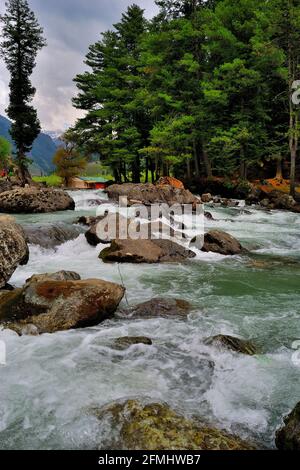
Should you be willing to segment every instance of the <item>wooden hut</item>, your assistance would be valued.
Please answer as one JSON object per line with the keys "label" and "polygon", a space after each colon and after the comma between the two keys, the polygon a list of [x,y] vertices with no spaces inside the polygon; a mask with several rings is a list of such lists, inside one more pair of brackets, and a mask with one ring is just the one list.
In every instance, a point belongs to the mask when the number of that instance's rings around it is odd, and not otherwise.
{"label": "wooden hut", "polygon": [[81,177],[77,176],[79,177],[74,177],[69,180],[69,188],[74,189],[105,189],[108,187],[109,181],[104,178],[100,177]]}

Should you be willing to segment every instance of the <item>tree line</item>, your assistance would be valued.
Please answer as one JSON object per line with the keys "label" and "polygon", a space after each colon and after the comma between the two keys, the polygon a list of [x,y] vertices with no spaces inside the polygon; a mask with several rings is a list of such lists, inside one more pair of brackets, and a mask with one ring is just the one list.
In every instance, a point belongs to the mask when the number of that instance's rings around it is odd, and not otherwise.
{"label": "tree line", "polygon": [[299,106],[294,105],[291,99],[294,83],[300,76],[299,64],[300,44],[300,0],[158,0],[159,12],[150,22],[146,20],[142,9],[136,5],[130,6],[111,30],[104,32],[100,40],[90,46],[85,63],[90,69],[74,78],[79,92],[73,105],[87,113],[70,131],[75,141],[89,153],[97,152],[112,169],[116,180],[139,182],[144,172],[146,181],[171,173],[185,178],[221,176],[235,177],[245,180],[250,175],[262,174],[271,161],[280,175],[282,162],[290,159],[291,193],[295,193],[295,173],[299,131]]}

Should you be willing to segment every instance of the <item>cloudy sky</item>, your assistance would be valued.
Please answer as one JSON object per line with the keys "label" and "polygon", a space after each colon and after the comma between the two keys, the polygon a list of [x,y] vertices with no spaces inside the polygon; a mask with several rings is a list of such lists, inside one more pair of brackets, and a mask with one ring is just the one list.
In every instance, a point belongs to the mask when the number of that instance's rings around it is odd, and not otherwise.
{"label": "cloudy sky", "polygon": [[[40,52],[37,63],[37,67],[33,76],[33,82],[37,89],[37,93],[34,101],[44,130],[59,131],[72,124],[80,114],[72,107],[71,98],[77,92],[72,81],[76,74],[86,69],[83,61],[89,45],[99,39],[100,33],[108,29],[119,20],[123,11],[130,5],[134,3],[144,8],[147,17],[153,16],[157,10],[153,0],[29,0],[29,4],[36,14],[40,23],[44,28],[44,32],[47,39],[48,46]],[[9,77],[4,64],[0,58],[0,114],[5,114],[4,111],[7,106]],[[5,0],[0,0],[0,15],[5,11]]]}

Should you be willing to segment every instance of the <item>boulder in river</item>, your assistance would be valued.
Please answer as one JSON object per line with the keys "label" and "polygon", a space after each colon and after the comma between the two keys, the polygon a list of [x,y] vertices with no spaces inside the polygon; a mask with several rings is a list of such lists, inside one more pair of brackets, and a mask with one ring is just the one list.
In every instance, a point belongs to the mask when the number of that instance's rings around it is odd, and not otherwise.
{"label": "boulder in river", "polygon": [[136,263],[149,263],[147,264],[165,262],[181,262],[187,259],[195,257],[195,253],[170,240],[133,240],[129,239],[125,240],[119,240],[117,239],[112,241],[111,246],[102,250],[99,256],[104,262]]}
{"label": "boulder in river", "polygon": [[75,203],[68,193],[62,190],[47,188],[27,187],[29,188],[20,188],[4,192],[0,194],[0,211],[6,213],[48,213],[58,211],[71,210],[75,210]]}
{"label": "boulder in river", "polygon": [[84,233],[84,229],[79,226],[77,226],[61,222],[55,224],[37,224],[27,225],[23,226],[26,237],[26,241],[30,244],[38,245],[46,249],[53,248],[62,244],[70,240],[74,240],[82,233]]}
{"label": "boulder in river", "polygon": [[9,216],[0,216],[0,288],[4,287],[18,266],[21,265],[27,264],[29,257],[29,251],[24,232],[21,226],[16,223],[14,218]]}
{"label": "boulder in river", "polygon": [[114,344],[117,349],[125,350],[134,345],[142,344],[145,345],[150,346],[153,344],[151,339],[150,339],[146,337],[135,337],[125,336],[127,337],[123,337],[117,338],[114,342]]}
{"label": "boulder in river", "polygon": [[123,317],[133,319],[139,318],[142,319],[146,319],[160,317],[168,318],[173,317],[177,317],[186,318],[192,309],[192,305],[188,301],[180,299],[162,298],[155,298],[150,300],[134,306],[127,309],[122,309],[119,314]]}
{"label": "boulder in river", "polygon": [[110,433],[113,437],[107,439],[111,442],[104,442],[99,448],[112,448],[118,450],[143,450],[147,451],[172,450],[187,450],[192,451],[215,450],[255,450],[254,446],[224,431],[213,427],[201,421],[189,419],[178,413],[164,403],[145,403],[136,399],[131,399],[124,402],[116,402],[105,406],[99,410],[94,410],[95,414],[100,421],[105,421],[106,425],[110,425],[118,434]]}
{"label": "boulder in river", "polygon": [[[88,243],[92,246],[96,246],[101,243],[104,244],[110,244],[115,238],[119,238],[120,234],[120,230],[124,230],[125,228],[127,234],[128,227],[130,223],[134,223],[134,220],[127,219],[119,214],[109,214],[105,217],[95,219],[97,220],[92,224],[89,229],[85,234],[86,239]],[[112,233],[109,233],[109,226],[111,227]],[[101,227],[101,232],[99,231]]]}
{"label": "boulder in river", "polygon": [[290,451],[300,451],[300,401],[289,415],[284,418],[284,424],[276,433],[276,445],[277,449],[281,450]]}
{"label": "boulder in river", "polygon": [[73,223],[90,227],[96,224],[102,220],[106,216],[82,216],[76,219],[75,219]]}
{"label": "boulder in river", "polygon": [[147,205],[162,203],[165,203],[171,206],[175,204],[190,204],[194,205],[202,202],[189,191],[183,188],[179,188],[169,185],[161,184],[163,185],[155,185],[150,183],[142,184],[125,183],[120,185],[111,185],[106,191],[110,199],[118,201],[120,197],[125,196],[127,197],[129,205],[133,203],[139,203]]}
{"label": "boulder in river", "polygon": [[108,318],[114,313],[123,297],[125,289],[119,285],[98,279],[78,280],[79,276],[75,273],[62,271],[58,273],[32,276],[23,287],[0,297],[0,322],[8,328],[22,331],[25,325],[32,325],[36,327],[39,334],[47,333],[96,325]]}
{"label": "boulder in river", "polygon": [[[225,232],[217,230],[212,230],[204,235],[204,243],[201,249],[204,252],[212,252],[217,253],[223,255],[235,255],[240,254],[246,251],[242,246],[239,241],[229,234]],[[195,239],[190,242],[193,243]]]}
{"label": "boulder in river", "polygon": [[254,355],[258,353],[258,350],[254,344],[250,341],[245,340],[240,338],[227,335],[218,335],[206,339],[205,344],[219,347],[231,350],[242,354],[249,355]]}

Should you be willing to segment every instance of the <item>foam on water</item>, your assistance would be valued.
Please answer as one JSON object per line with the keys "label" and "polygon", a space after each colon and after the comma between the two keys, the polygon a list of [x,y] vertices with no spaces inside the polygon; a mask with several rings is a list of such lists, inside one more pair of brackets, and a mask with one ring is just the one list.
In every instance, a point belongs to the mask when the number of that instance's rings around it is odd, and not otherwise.
{"label": "foam on water", "polygon": [[[300,216],[286,212],[275,211],[268,213],[250,208],[251,214],[247,214],[239,207],[232,209],[209,209],[217,220],[207,222],[206,230],[213,228],[223,229],[240,239],[252,252],[248,255],[229,258],[213,254],[198,252],[196,259],[180,265],[121,265],[120,270],[126,286],[128,300],[131,305],[158,296],[183,298],[192,302],[194,309],[186,321],[173,319],[127,320],[121,319],[109,320],[96,327],[36,337],[18,337],[14,332],[0,331],[0,340],[5,341],[7,349],[7,366],[0,368],[1,377],[0,424],[0,448],[41,449],[93,449],[103,445],[112,430],[95,418],[92,409],[116,399],[139,396],[165,401],[188,416],[203,416],[212,423],[269,447],[274,447],[274,433],[284,414],[299,401],[300,368],[292,362],[292,342],[300,337],[299,314],[300,295],[299,270],[299,238]],[[20,286],[34,273],[53,272],[63,269],[76,271],[84,278],[101,278],[121,283],[118,265],[104,263],[97,257],[102,247],[93,248],[87,244],[83,234],[75,240],[70,241],[54,250],[44,250],[36,246],[30,246],[30,260],[28,265],[18,268],[10,282]],[[241,336],[255,341],[260,348],[260,355],[249,357],[205,346],[204,338],[221,333]],[[124,351],[114,349],[114,338],[127,335],[151,337],[154,346],[136,345]],[[103,195],[79,191],[72,194],[78,204],[77,208],[91,214],[96,209],[90,201]],[[65,220],[66,214],[55,214],[55,220]]]}

